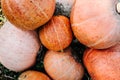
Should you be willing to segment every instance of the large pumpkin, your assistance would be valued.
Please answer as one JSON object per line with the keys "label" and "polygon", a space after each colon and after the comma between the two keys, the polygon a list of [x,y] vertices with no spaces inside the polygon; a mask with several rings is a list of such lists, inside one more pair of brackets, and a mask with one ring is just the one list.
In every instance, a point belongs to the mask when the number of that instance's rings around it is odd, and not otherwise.
{"label": "large pumpkin", "polygon": [[54,12],[55,6],[55,0],[1,0],[2,8],[3,11],[8,20],[13,24],[18,27],[24,29],[29,30],[33,30],[46,23],[52,16]]}
{"label": "large pumpkin", "polygon": [[9,22],[6,22],[0,29],[0,60],[1,64],[2,64],[7,68],[13,71],[19,72],[17,71],[22,71],[30,67],[34,64],[36,60],[37,52],[39,51],[40,45],[38,37],[36,34],[36,32],[32,31],[25,31],[18,28],[17,28]]}
{"label": "large pumpkin", "polygon": [[84,61],[85,67],[86,67],[88,72],[90,75],[92,79],[93,80],[120,80],[120,44],[117,44],[117,45],[108,49],[100,50],[89,49],[85,51],[83,59]]}
{"label": "large pumpkin", "polygon": [[118,0],[76,0],[74,6],[73,6],[70,18],[71,20],[72,29],[74,33],[74,34],[79,41],[85,45],[89,47],[97,49],[101,49],[108,48],[116,44],[120,39],[120,16],[117,12],[116,10],[117,6]]}

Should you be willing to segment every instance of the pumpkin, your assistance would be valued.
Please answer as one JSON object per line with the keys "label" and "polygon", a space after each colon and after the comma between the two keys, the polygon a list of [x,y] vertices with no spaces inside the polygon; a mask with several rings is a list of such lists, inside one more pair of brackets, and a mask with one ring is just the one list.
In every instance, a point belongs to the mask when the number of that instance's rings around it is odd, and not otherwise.
{"label": "pumpkin", "polygon": [[84,74],[84,70],[82,64],[77,62],[76,61],[72,56],[71,50],[72,49],[68,48],[63,51],[65,52],[58,52],[50,50],[46,52],[46,54],[44,60],[44,66],[46,71],[50,77],[54,80],[82,80],[82,78]]}
{"label": "pumpkin", "polygon": [[1,64],[2,64],[7,68],[13,71],[17,72],[22,71],[26,69],[27,69],[33,65],[34,65],[34,64],[36,60],[37,52],[38,52],[40,48],[40,44],[39,39],[35,31],[25,31],[18,28],[17,28],[8,21],[0,28],[0,60]]}
{"label": "pumpkin", "polygon": [[40,29],[39,33],[39,37],[41,41],[41,42],[46,48],[50,50],[59,51],[64,49],[69,46],[72,41],[72,33],[69,20],[67,17],[60,15],[56,16],[53,16],[50,21],[46,24],[44,25],[42,29]]}
{"label": "pumpkin", "polygon": [[71,12],[70,18],[73,32],[75,36],[80,42],[88,47],[96,49],[105,49],[115,45],[116,44],[120,41],[120,26],[119,28],[120,22],[120,16],[117,12],[116,9],[118,1],[119,0],[76,0]]}
{"label": "pumpkin", "polygon": [[118,44],[110,48],[102,50],[91,49],[87,49],[84,54],[83,60],[86,68],[87,68],[87,70],[90,75],[92,79],[93,80],[120,80],[120,44]]}
{"label": "pumpkin", "polygon": [[39,27],[47,22],[52,16],[54,12],[55,8],[55,0],[1,0],[1,4],[3,12],[9,21],[17,27],[18,27],[25,30],[33,30]]}
{"label": "pumpkin", "polygon": [[26,71],[21,74],[18,79],[19,80],[50,80],[50,78],[45,74],[41,72],[30,70],[28,71]]}
{"label": "pumpkin", "polygon": [[26,71],[21,74],[18,79],[19,80],[50,80],[50,78],[45,74],[41,72],[37,71],[29,70],[30,71]]}

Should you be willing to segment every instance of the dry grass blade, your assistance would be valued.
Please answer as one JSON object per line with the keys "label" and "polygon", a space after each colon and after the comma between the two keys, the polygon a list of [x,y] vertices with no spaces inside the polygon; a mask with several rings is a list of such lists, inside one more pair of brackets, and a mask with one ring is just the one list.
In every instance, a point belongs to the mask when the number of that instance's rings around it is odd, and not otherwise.
{"label": "dry grass blade", "polygon": [[0,28],[4,23],[5,21],[6,23],[6,19],[4,15],[3,14],[1,7],[1,0],[0,1]]}

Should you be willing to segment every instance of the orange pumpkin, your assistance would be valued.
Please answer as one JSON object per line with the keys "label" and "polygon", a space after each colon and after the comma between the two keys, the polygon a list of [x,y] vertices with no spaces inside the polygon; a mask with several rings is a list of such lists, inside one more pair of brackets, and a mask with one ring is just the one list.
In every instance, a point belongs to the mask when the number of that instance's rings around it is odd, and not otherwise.
{"label": "orange pumpkin", "polygon": [[89,47],[97,49],[103,49],[108,48],[117,44],[119,40],[120,42],[120,26],[119,28],[120,22],[120,15],[117,13],[116,8],[117,7],[116,5],[118,1],[119,0],[76,0],[74,5],[72,9],[70,18],[73,32],[77,39],[83,44]]}
{"label": "orange pumpkin", "polygon": [[72,33],[69,20],[67,17],[60,15],[58,16],[53,16],[51,20],[46,24],[45,24],[41,30],[39,32],[39,37],[41,41],[42,44],[47,48],[51,50],[57,51],[62,50],[67,47],[69,46],[72,41]]}
{"label": "orange pumpkin", "polygon": [[93,80],[120,80],[120,44],[117,44],[117,45],[108,49],[102,50],[98,50],[90,49],[86,50],[83,58],[85,66],[87,69],[87,70],[89,73],[92,79]]}
{"label": "orange pumpkin", "polygon": [[17,27],[21,28],[22,29],[29,30],[33,30],[39,27],[47,22],[52,16],[54,12],[55,8],[55,0],[1,0],[1,3],[2,9],[5,15],[9,21]]}
{"label": "orange pumpkin", "polygon": [[19,76],[18,80],[50,80],[50,78],[48,76],[41,72],[35,71],[27,71],[25,72],[24,72]]}

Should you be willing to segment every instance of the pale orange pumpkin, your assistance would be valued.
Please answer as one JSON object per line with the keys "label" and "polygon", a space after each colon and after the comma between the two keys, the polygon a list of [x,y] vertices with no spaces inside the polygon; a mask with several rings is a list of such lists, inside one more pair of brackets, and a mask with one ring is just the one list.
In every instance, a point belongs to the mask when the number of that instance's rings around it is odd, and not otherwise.
{"label": "pale orange pumpkin", "polygon": [[65,52],[60,52],[50,51],[52,50],[47,51],[47,52],[44,59],[44,66],[46,71],[50,77],[54,80],[82,80],[82,78],[84,74],[84,70],[82,64],[75,61],[75,60],[72,56],[71,49],[69,48],[65,50],[63,51]]}

